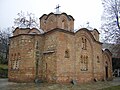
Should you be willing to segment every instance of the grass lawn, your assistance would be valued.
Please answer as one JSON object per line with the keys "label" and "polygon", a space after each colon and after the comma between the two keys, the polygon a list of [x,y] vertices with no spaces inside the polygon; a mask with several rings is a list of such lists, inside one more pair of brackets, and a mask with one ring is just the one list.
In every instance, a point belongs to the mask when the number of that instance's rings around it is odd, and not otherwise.
{"label": "grass lawn", "polygon": [[8,70],[8,65],[2,64],[0,64],[0,78],[7,78]]}
{"label": "grass lawn", "polygon": [[0,68],[7,69],[8,69],[8,65],[4,64],[0,64]]}
{"label": "grass lawn", "polygon": [[120,90],[120,85],[116,86],[113,86],[108,88],[100,89],[103,90]]}

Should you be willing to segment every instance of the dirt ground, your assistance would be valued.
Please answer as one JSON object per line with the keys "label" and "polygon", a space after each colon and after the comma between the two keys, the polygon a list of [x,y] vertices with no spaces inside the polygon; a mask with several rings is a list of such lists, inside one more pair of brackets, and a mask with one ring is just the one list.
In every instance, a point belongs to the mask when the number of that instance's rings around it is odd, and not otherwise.
{"label": "dirt ground", "polygon": [[33,83],[18,83],[8,82],[8,79],[0,79],[0,90],[98,90],[103,88],[107,88],[107,87],[120,85],[120,77],[118,78],[114,78],[113,81],[104,81],[100,82],[102,81],[95,82],[84,84],[79,85],[65,84],[55,84],[41,83],[37,84]]}

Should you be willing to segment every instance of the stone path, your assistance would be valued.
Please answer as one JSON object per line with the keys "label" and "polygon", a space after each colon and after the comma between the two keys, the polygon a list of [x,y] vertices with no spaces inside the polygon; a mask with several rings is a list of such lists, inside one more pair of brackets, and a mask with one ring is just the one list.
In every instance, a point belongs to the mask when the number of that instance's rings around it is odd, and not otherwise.
{"label": "stone path", "polygon": [[96,82],[95,82],[84,84],[79,85],[65,84],[53,84],[43,83],[39,84],[29,83],[16,83],[8,82],[8,80],[6,79],[0,79],[0,90],[97,90],[108,87],[113,86],[120,85],[120,77],[118,78],[114,78],[114,80],[112,81]]}

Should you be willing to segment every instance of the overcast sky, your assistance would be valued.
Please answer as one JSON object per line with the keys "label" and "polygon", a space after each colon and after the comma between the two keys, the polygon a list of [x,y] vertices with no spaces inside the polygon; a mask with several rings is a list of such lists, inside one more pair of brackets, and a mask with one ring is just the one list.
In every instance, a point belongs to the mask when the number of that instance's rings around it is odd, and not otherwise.
{"label": "overcast sky", "polygon": [[58,3],[61,6],[59,11],[67,13],[68,15],[72,15],[75,20],[75,29],[77,29],[82,25],[86,24],[86,22],[90,22],[90,25],[91,27],[99,29],[101,24],[102,7],[101,0],[0,0],[0,28],[4,28],[11,27],[13,24],[14,18],[16,18],[18,13],[21,11],[25,12],[34,13],[37,18],[41,17],[41,15],[45,14],[49,14],[51,12],[55,12],[55,8]]}

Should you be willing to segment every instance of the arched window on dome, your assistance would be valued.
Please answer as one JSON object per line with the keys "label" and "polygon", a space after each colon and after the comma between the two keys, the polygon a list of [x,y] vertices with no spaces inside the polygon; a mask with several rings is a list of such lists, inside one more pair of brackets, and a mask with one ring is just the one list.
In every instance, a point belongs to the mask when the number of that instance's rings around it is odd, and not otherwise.
{"label": "arched window on dome", "polygon": [[62,29],[64,29],[65,25],[65,20],[63,18],[62,23]]}

